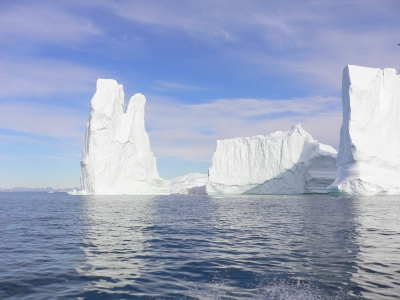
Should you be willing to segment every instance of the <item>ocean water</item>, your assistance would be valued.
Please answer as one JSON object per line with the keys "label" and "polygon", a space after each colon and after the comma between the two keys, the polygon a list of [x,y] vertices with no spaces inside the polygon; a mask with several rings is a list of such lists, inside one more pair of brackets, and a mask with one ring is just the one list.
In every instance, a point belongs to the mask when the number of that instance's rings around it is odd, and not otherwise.
{"label": "ocean water", "polygon": [[174,195],[149,197],[137,196],[69,196],[65,194],[0,194],[0,299],[240,299],[396,299],[400,297],[400,197],[336,197],[312,195],[292,196],[238,196],[222,197]]}

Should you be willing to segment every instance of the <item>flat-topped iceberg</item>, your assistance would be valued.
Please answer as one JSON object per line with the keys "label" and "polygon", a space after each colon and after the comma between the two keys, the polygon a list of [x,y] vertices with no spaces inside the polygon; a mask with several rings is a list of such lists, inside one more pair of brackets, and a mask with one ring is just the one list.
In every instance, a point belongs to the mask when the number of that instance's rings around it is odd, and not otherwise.
{"label": "flat-topped iceberg", "polygon": [[340,134],[340,144],[337,162],[338,168],[336,179],[330,188],[332,192],[336,192],[354,195],[400,194],[400,135],[398,131],[400,127],[400,78],[395,69],[383,69],[362,67],[350,65],[343,70],[342,92],[343,121]]}
{"label": "flat-topped iceberg", "polygon": [[124,112],[124,97],[123,86],[111,79],[98,79],[97,84],[97,89],[91,101],[90,119],[87,128],[81,164],[81,181],[82,189],[81,194],[111,195],[116,194],[146,195],[169,194],[169,182],[159,177],[156,165],[156,160],[150,148],[149,137],[145,129],[144,118],[145,97],[141,94],[135,94],[128,103]]}
{"label": "flat-topped iceberg", "polygon": [[170,190],[171,194],[191,194],[205,193],[205,186],[208,180],[208,175],[199,173],[192,173],[185,175],[174,178],[170,180]]}
{"label": "flat-topped iceberg", "polygon": [[326,193],[329,185],[334,181],[336,172],[336,159],[337,151],[330,146],[319,143],[298,124],[294,126],[287,132],[278,131],[267,136],[258,136],[218,140],[216,148],[209,171],[209,179],[206,188],[208,194],[290,194],[313,193]]}

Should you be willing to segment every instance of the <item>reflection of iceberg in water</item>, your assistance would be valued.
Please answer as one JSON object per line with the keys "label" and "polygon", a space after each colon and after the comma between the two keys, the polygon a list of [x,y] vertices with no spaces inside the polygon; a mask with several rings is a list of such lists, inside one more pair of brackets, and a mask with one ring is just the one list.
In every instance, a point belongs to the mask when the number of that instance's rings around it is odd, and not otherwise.
{"label": "reflection of iceberg in water", "polygon": [[[86,230],[83,241],[83,248],[86,258],[86,264],[77,269],[78,272],[90,279],[90,284],[85,287],[86,291],[111,292],[116,293],[124,287],[135,282],[135,279],[139,278],[141,269],[143,265],[144,260],[139,257],[143,255],[143,243],[147,240],[143,232],[149,226],[151,226],[151,216],[153,197],[147,196],[86,196],[82,198],[84,210],[82,216],[86,224]],[[126,293],[126,289],[122,292]]]}
{"label": "reflection of iceberg in water", "polygon": [[391,299],[399,297],[400,293],[400,217],[399,197],[386,197],[383,199],[379,197],[369,198],[359,198],[358,204],[359,216],[358,220],[359,222],[357,241],[359,248],[356,260],[357,264],[357,272],[353,274],[352,281],[356,283],[361,289],[362,296],[368,299],[377,299],[380,294],[382,299]]}
{"label": "reflection of iceberg in water", "polygon": [[390,299],[400,294],[400,280],[396,278],[400,271],[399,241],[400,231],[400,207],[395,198],[385,197],[384,201],[378,198],[362,198],[301,195],[291,196],[226,196],[216,199],[206,196],[173,195],[152,197],[138,196],[87,196],[82,198],[83,211],[82,216],[85,230],[82,249],[86,260],[77,270],[87,283],[81,295],[86,299],[110,298],[128,295],[148,297],[216,299],[223,298],[305,299],[347,299],[351,296],[376,299],[378,295],[388,295]]}
{"label": "reflection of iceberg in water", "polygon": [[[332,198],[328,196],[293,195],[284,197],[280,196],[270,195],[266,196],[237,196],[218,200],[218,208],[214,217],[218,231],[223,233],[222,240],[228,235],[230,243],[228,247],[220,250],[224,252],[226,261],[238,261],[239,257],[244,269],[252,265],[252,271],[267,279],[262,289],[276,289],[277,293],[284,289],[290,289],[294,283],[290,280],[305,282],[309,284],[320,284],[331,287],[348,287],[351,282],[351,273],[355,271],[355,265],[354,261],[358,247],[355,243],[356,225],[354,221],[355,214],[353,202],[345,198]],[[270,281],[272,277],[278,281]],[[282,299],[272,297],[270,299]]]}

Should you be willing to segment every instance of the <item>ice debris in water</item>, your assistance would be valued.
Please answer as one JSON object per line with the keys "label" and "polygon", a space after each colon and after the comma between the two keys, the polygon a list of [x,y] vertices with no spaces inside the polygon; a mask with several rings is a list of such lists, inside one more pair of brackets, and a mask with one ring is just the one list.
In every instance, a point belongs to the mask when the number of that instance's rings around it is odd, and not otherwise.
{"label": "ice debris in water", "polygon": [[382,70],[377,68],[371,68],[349,65],[343,70],[342,89],[342,99],[343,121],[340,133],[340,144],[337,162],[338,168],[336,178],[330,188],[332,192],[356,195],[400,194],[400,135],[398,131],[400,127],[400,76],[396,74],[396,70],[390,68]]}
{"label": "ice debris in water", "polygon": [[124,97],[123,86],[111,79],[98,79],[97,84],[97,89],[91,101],[90,119],[87,128],[81,164],[81,179],[82,191],[76,193],[85,194],[110,195],[117,194],[133,194],[142,195],[169,194],[169,182],[159,177],[156,165],[156,160],[150,148],[150,140],[145,128],[144,117],[145,97],[141,94],[135,94],[128,103],[124,112]]}
{"label": "ice debris in water", "polygon": [[170,185],[170,190],[171,194],[180,194],[201,193],[205,193],[205,186],[208,180],[208,175],[199,173],[192,173],[185,175],[174,178],[169,181]]}
{"label": "ice debris in water", "polygon": [[336,170],[336,159],[337,151],[330,146],[322,144],[317,141],[298,124],[294,126],[287,132],[278,131],[267,136],[260,135],[251,137],[235,138],[217,141],[217,145],[209,171],[209,180],[206,186],[207,193],[212,194],[290,194],[313,193],[326,193],[329,185],[334,181]]}

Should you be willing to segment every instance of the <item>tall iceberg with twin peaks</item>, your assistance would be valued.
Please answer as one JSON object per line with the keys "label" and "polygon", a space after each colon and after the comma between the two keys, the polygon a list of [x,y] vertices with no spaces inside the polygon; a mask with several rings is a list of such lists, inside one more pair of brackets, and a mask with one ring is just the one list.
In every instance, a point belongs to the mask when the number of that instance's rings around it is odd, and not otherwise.
{"label": "tall iceberg with twin peaks", "polygon": [[87,127],[81,165],[81,182],[83,193],[89,194],[106,195],[120,194],[143,195],[169,194],[169,182],[161,178],[158,173],[155,158],[150,148],[150,140],[145,128],[144,117],[145,97],[141,94],[135,94],[129,101],[124,112],[124,95],[123,86],[112,79],[98,79],[96,92],[91,101],[90,119]]}
{"label": "tall iceberg with twin peaks", "polygon": [[336,172],[336,150],[330,146],[319,143],[298,124],[294,126],[287,132],[278,131],[266,136],[261,135],[250,137],[226,139],[217,141],[217,145],[209,171],[209,179],[206,186],[207,193],[212,194],[291,194],[314,193],[328,193],[327,187],[334,181]]}
{"label": "tall iceberg with twin peaks", "polygon": [[330,188],[332,192],[336,192],[354,195],[400,194],[400,136],[399,132],[400,124],[400,76],[396,74],[396,70],[391,68],[383,69],[347,65],[343,71],[342,84],[342,97],[343,119],[340,135],[340,143],[337,163],[338,169],[335,181]]}

